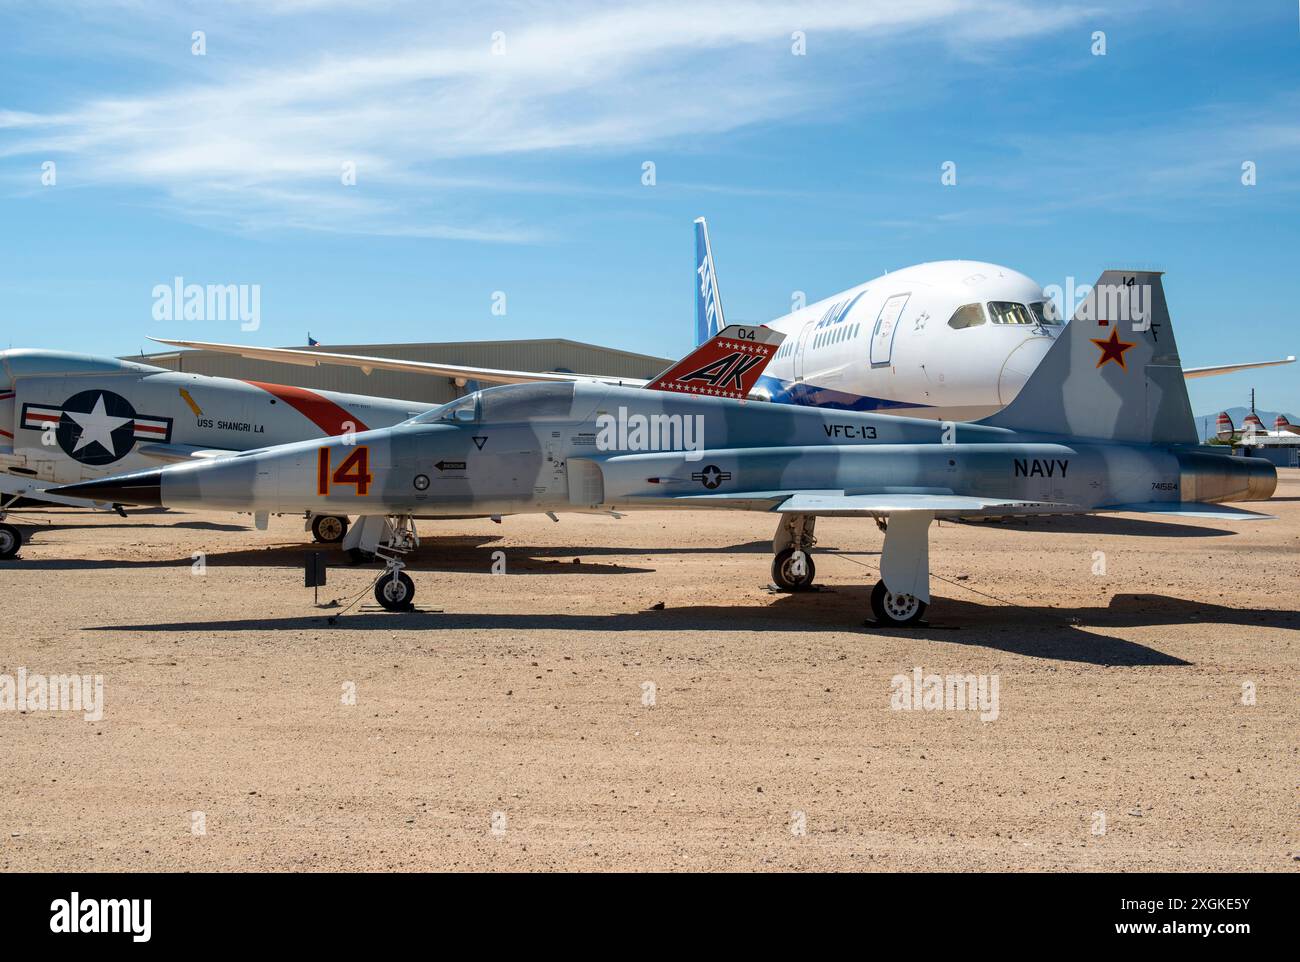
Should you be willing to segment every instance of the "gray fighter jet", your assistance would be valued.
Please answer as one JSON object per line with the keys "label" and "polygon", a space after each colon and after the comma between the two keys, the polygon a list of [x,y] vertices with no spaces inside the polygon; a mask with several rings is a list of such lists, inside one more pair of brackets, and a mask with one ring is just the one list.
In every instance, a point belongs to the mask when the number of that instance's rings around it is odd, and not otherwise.
{"label": "gray fighter jet", "polygon": [[401,558],[418,544],[413,519],[514,513],[679,508],[759,511],[778,515],[772,577],[785,590],[806,590],[813,582],[814,523],[819,516],[872,517],[885,531],[880,580],[871,596],[874,615],[885,626],[920,620],[930,600],[928,530],[934,518],[1123,512],[1239,519],[1266,516],[1220,506],[1222,502],[1268,499],[1277,484],[1272,464],[1199,445],[1159,273],[1107,271],[1010,406],[979,423],[958,423],[780,405],[744,399],[782,336],[769,328],[732,325],[642,390],[594,383],[518,384],[483,390],[396,426],[344,438],[294,444],[61,488],[65,494],[130,503],[272,512],[309,511],[367,516],[367,545],[386,563],[375,596],[388,609],[409,608],[415,591]]}

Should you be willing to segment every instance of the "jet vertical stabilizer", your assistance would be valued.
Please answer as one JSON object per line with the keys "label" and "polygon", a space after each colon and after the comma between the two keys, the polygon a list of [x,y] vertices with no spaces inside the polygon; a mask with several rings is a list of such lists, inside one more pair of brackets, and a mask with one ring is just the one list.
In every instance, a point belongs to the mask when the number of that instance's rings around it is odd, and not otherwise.
{"label": "jet vertical stabilizer", "polygon": [[1161,444],[1199,443],[1159,271],[1106,271],[1011,404],[980,423],[1024,431],[1092,439]]}

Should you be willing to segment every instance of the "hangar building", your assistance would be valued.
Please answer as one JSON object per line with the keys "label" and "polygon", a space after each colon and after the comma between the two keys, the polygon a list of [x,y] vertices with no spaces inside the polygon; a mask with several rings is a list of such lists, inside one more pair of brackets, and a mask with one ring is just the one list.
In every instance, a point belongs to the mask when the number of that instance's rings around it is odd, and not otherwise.
{"label": "hangar building", "polygon": [[[563,339],[537,339],[533,340],[329,345],[298,349],[514,370],[546,372],[553,371],[650,379],[674,363],[671,359],[650,356]],[[204,375],[261,381],[342,392],[427,402],[432,406],[453,400],[466,392],[466,386],[449,377],[428,374],[377,370],[367,375],[362,369],[331,364],[312,366],[263,361],[205,350],[183,350],[126,358],[160,367]]]}

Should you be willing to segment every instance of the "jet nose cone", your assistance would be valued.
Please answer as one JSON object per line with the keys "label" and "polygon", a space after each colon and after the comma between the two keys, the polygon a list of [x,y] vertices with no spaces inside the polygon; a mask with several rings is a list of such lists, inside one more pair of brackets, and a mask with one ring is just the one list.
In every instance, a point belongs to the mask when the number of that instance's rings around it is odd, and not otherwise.
{"label": "jet nose cone", "polygon": [[111,503],[156,506],[163,506],[161,495],[162,470],[148,471],[61,486],[49,489],[53,493],[90,500]]}
{"label": "jet nose cone", "polygon": [[1055,338],[1048,336],[1031,336],[1019,344],[1011,351],[1003,365],[998,380],[998,391],[999,403],[1004,406],[1010,403],[1016,396],[1053,344]]}

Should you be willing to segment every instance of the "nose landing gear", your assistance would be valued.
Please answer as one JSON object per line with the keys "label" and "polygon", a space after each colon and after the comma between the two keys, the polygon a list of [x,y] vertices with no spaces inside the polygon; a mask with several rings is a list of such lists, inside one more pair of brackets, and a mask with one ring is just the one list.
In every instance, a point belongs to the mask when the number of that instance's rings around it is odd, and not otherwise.
{"label": "nose landing gear", "polygon": [[375,556],[385,563],[384,571],[375,585],[375,598],[382,607],[390,611],[404,611],[412,609],[415,590],[414,582],[403,570],[405,566],[402,558],[420,545],[413,520],[410,516],[393,516],[386,519],[390,535],[389,540],[375,547]]}
{"label": "nose landing gear", "polygon": [[380,605],[390,611],[411,610],[415,590],[413,581],[405,572],[398,569],[387,569],[375,587],[375,596]]}

